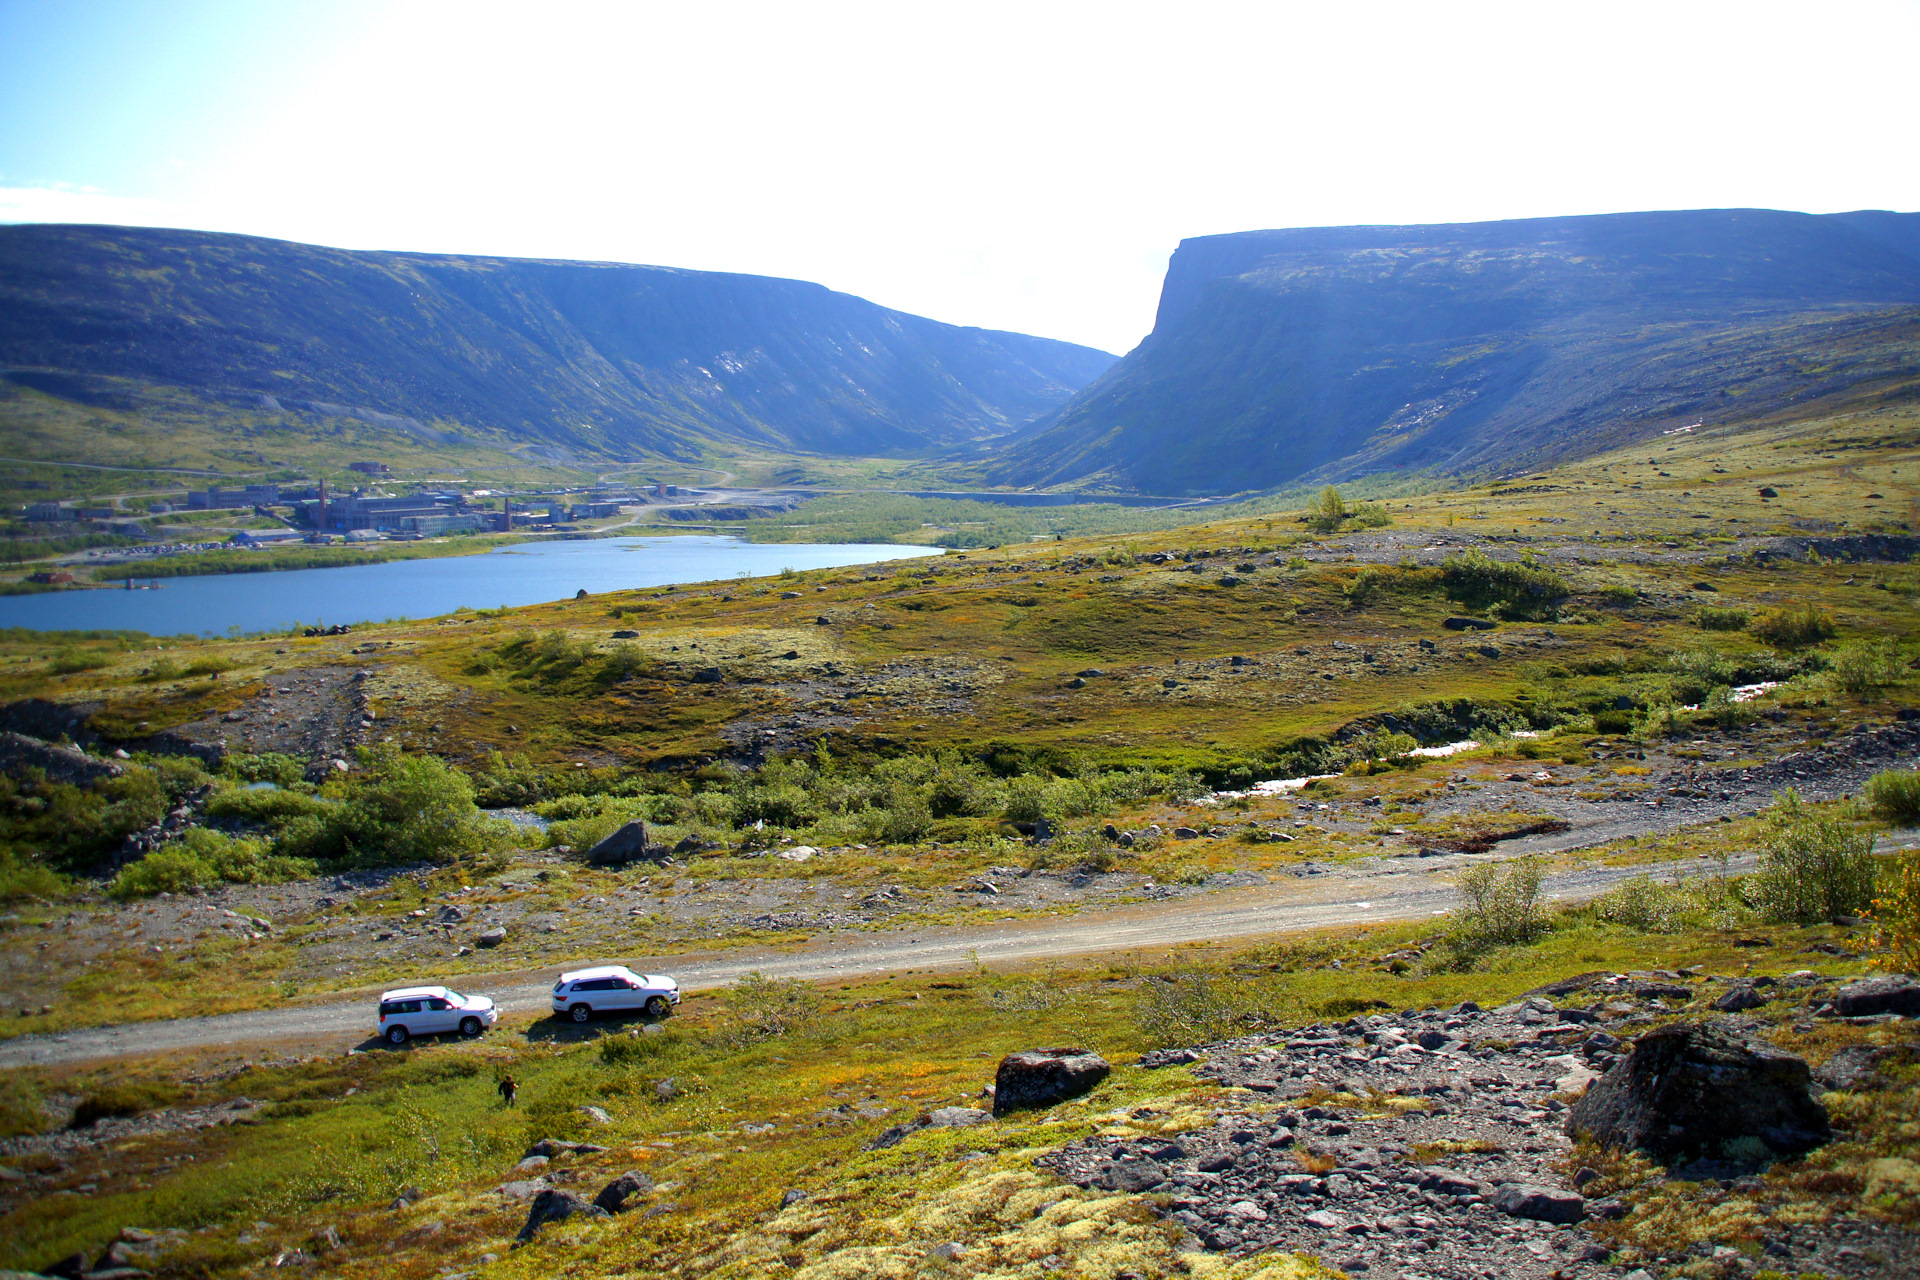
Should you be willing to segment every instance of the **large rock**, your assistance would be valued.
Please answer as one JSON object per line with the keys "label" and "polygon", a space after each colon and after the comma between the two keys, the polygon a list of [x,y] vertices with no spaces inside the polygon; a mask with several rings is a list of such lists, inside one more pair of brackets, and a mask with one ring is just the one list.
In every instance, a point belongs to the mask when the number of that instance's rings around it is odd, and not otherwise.
{"label": "large rock", "polygon": [[642,820],[632,820],[593,846],[587,852],[588,862],[593,865],[615,865],[643,859],[649,856],[646,825]]}
{"label": "large rock", "polygon": [[655,1183],[647,1174],[629,1170],[613,1180],[597,1194],[593,1203],[609,1213],[618,1213],[627,1207],[626,1203],[630,1198],[650,1194],[655,1190]]}
{"label": "large rock", "polygon": [[1528,1184],[1504,1184],[1496,1190],[1493,1200],[1494,1207],[1504,1214],[1558,1224],[1569,1224],[1583,1221],[1587,1215],[1584,1197],[1574,1192]]}
{"label": "large rock", "polygon": [[1681,1022],[1657,1029],[1635,1041],[1630,1053],[1569,1108],[1567,1127],[1570,1134],[1587,1133],[1600,1143],[1643,1151],[1663,1160],[1725,1153],[1728,1143],[1757,1138],[1777,1153],[1796,1153],[1823,1144],[1831,1137],[1827,1114],[1813,1096],[1810,1071],[1805,1061],[1760,1042],[1746,1039],[1722,1022]]}
{"label": "large rock", "polygon": [[1084,1049],[1063,1047],[1012,1053],[1001,1059],[996,1076],[993,1112],[997,1116],[1018,1110],[1047,1107],[1088,1093],[1110,1074],[1111,1067],[1103,1057]]}
{"label": "large rock", "polygon": [[522,1242],[530,1241],[541,1227],[550,1223],[563,1221],[573,1216],[608,1217],[608,1211],[596,1204],[588,1202],[570,1192],[550,1188],[537,1194],[532,1203],[527,1221],[518,1234],[516,1239]]}
{"label": "large rock", "polygon": [[1895,974],[1872,977],[1851,983],[1840,989],[1833,1001],[1836,1011],[1844,1016],[1869,1016],[1892,1013],[1907,1016],[1920,1015],[1920,984],[1912,976]]}

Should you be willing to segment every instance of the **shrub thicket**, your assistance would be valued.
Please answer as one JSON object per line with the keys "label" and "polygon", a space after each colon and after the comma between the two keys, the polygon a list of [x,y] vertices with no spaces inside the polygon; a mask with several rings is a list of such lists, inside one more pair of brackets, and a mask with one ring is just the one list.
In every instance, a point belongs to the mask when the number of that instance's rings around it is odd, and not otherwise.
{"label": "shrub thicket", "polygon": [[1920,770],[1891,770],[1877,773],[1869,780],[1864,789],[1864,796],[1879,817],[1889,822],[1905,826],[1920,824]]}
{"label": "shrub thicket", "polygon": [[1832,617],[1810,602],[1798,609],[1784,608],[1770,609],[1755,617],[1749,624],[1750,633],[1775,648],[1791,650],[1811,647],[1832,638],[1836,630]]}
{"label": "shrub thicket", "polygon": [[1552,618],[1560,602],[1573,593],[1571,587],[1560,575],[1531,561],[1501,562],[1476,549],[1449,558],[1441,566],[1442,585],[1448,597],[1468,608],[1496,611],[1515,620]]}
{"label": "shrub thicket", "polygon": [[1857,832],[1832,816],[1807,808],[1793,791],[1783,792],[1770,816],[1773,828],[1760,852],[1759,869],[1746,886],[1747,902],[1772,922],[1806,924],[1859,915],[1868,909],[1874,897],[1875,873],[1872,832]]}
{"label": "shrub thicket", "polygon": [[1135,1008],[1135,1021],[1142,1034],[1155,1047],[1191,1046],[1215,1042],[1230,1036],[1244,1011],[1218,980],[1201,971],[1190,969],[1150,978],[1142,984]]}
{"label": "shrub thicket", "polygon": [[1751,618],[1749,611],[1735,607],[1724,607],[1701,605],[1695,610],[1695,622],[1703,630],[1722,632],[1736,632],[1746,628]]}

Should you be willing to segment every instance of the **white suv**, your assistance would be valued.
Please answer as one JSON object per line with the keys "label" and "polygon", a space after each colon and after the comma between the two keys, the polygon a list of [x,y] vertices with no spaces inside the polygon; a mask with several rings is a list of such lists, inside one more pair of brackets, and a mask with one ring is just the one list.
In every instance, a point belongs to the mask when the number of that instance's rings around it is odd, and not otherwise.
{"label": "white suv", "polygon": [[552,1007],[556,1016],[564,1015],[581,1024],[599,1012],[643,1012],[654,1017],[664,1017],[681,999],[677,981],[670,976],[637,974],[624,966],[601,966],[562,974],[552,990]]}
{"label": "white suv", "polygon": [[415,1035],[456,1032],[471,1039],[498,1020],[498,1010],[489,998],[464,996],[444,986],[420,986],[393,990],[382,993],[379,1009],[379,1033],[388,1043],[399,1046]]}

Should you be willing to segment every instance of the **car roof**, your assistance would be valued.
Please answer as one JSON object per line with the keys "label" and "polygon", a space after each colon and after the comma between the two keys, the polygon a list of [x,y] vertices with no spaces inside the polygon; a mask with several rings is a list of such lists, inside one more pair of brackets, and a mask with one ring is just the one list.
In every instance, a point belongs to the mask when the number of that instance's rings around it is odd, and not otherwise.
{"label": "car roof", "polygon": [[400,999],[431,997],[443,997],[449,994],[448,988],[438,985],[403,988],[383,992],[380,998],[382,1002]]}
{"label": "car roof", "polygon": [[574,971],[563,972],[558,981],[567,982],[611,976],[636,977],[640,976],[626,966],[618,965],[602,965]]}

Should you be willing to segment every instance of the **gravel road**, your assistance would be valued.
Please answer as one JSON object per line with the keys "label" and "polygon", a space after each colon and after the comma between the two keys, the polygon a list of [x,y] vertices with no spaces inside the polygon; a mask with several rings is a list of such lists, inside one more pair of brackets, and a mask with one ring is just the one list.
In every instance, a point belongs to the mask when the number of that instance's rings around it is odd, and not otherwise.
{"label": "gravel road", "polygon": [[[848,980],[910,969],[950,969],[980,963],[1008,964],[1089,954],[1195,945],[1348,924],[1405,920],[1442,914],[1456,904],[1449,871],[1407,860],[1367,875],[1283,883],[1195,899],[969,927],[929,927],[904,938],[847,935],[796,948],[741,950],[671,958],[636,956],[619,959],[639,971],[671,971],[687,992],[720,987],[755,969],[771,977]],[[338,1040],[339,1050],[361,1043],[372,1031],[372,998],[366,997],[216,1016],[87,1028],[53,1036],[24,1035],[0,1044],[0,1069],[61,1064],[157,1052],[225,1047],[285,1039]],[[1633,874],[1701,875],[1718,865],[1693,860],[1648,866],[1586,868],[1546,878],[1542,896],[1569,902],[1597,896]],[[555,969],[470,976],[458,984],[468,993],[491,995],[505,1015],[546,1013]],[[1732,861],[1732,871],[1752,870],[1751,857]]]}

